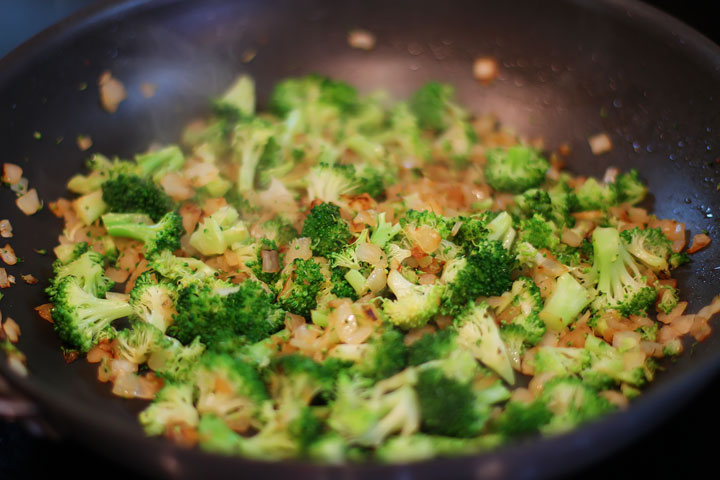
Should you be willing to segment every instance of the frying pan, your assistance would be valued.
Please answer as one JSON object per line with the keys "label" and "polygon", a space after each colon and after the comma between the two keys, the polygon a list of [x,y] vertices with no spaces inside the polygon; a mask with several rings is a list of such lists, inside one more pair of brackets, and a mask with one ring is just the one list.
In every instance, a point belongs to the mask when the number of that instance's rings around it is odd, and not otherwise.
{"label": "frying pan", "polygon": [[[175,142],[184,124],[208,111],[208,98],[221,92],[240,71],[255,77],[261,102],[279,78],[316,71],[354,83],[364,93],[380,87],[401,99],[429,79],[454,83],[461,101],[476,112],[492,112],[527,137],[542,136],[550,148],[567,141],[574,149],[568,167],[577,174],[600,175],[609,165],[639,169],[654,195],[646,202],[660,217],[683,220],[692,234],[705,230],[717,240],[720,199],[716,132],[720,132],[720,49],[707,39],[664,14],[636,2],[584,0],[483,2],[460,0],[449,4],[424,0],[341,2],[278,0],[141,1],[109,2],[55,26],[0,61],[0,123],[3,139],[3,159],[21,164],[30,182],[47,202],[65,194],[64,181],[81,167],[89,152],[79,152],[73,141],[77,134],[89,134],[95,142],[91,151],[128,156],[156,142]],[[266,463],[179,449],[162,440],[144,437],[135,417],[144,403],[115,398],[95,378],[95,367],[81,361],[65,365],[52,327],[32,314],[33,307],[46,301],[39,286],[18,285],[5,292],[1,310],[22,324],[21,350],[26,353],[30,376],[21,379],[0,362],[0,373],[33,401],[56,430],[151,475],[179,478],[249,476],[313,478],[340,477],[542,477],[569,471],[618,449],[680,406],[715,373],[720,365],[720,341],[715,334],[672,363],[628,409],[563,436],[522,441],[488,454],[394,466],[369,464],[334,467],[295,462]],[[52,248],[62,225],[45,209],[29,218],[14,209],[12,192],[0,190],[1,217],[10,219],[17,235],[11,242],[24,262],[10,271],[48,278],[52,259],[33,252],[33,248]],[[676,273],[691,311],[709,303],[720,287],[720,244],[716,241],[693,257],[693,262]],[[125,83],[130,96],[113,116],[100,109],[95,81],[106,68]],[[483,88],[471,77],[472,60],[479,55],[496,57],[501,65],[501,76],[491,85]],[[347,30],[358,26],[375,32],[379,41],[371,53],[348,48]],[[597,132],[607,132],[615,143],[612,153],[593,157],[585,139]],[[158,85],[157,94],[148,100],[138,93],[144,81]],[[250,63],[242,62],[249,49],[258,53]]]}

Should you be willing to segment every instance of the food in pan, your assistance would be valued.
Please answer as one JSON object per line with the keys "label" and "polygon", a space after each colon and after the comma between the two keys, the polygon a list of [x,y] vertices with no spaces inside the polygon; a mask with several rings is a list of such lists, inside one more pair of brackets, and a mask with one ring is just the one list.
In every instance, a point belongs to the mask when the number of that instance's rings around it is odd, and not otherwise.
{"label": "food in pan", "polygon": [[661,358],[681,354],[685,334],[699,341],[710,335],[709,318],[720,309],[719,300],[691,315],[671,272],[687,262],[685,225],[672,219],[659,219],[639,205],[648,193],[640,172],[609,169],[603,179],[577,177],[561,169],[569,148],[547,153],[539,142],[525,141],[490,115],[474,116],[455,99],[452,86],[431,81],[405,101],[389,105],[384,95],[359,96],[351,85],[317,75],[285,79],[274,87],[266,111],[256,110],[253,80],[243,75],[213,105],[213,117],[188,125],[180,144],[154,148],[129,160],[93,155],[86,171],[71,178],[67,188],[77,196],[49,205],[65,223],[48,292],[54,326],[72,359],[81,355],[98,364],[98,375],[118,395],[152,400],[138,418],[147,433],[208,451],[264,459],[301,458],[334,463],[365,461],[401,462],[485,451],[527,435],[561,433],[628,405],[653,378]]}

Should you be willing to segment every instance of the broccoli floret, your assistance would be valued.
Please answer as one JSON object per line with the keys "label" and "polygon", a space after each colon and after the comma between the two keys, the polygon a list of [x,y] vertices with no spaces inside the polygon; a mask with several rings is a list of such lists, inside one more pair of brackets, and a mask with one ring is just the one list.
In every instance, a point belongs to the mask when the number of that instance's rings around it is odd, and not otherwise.
{"label": "broccoli floret", "polygon": [[494,371],[501,377],[510,384],[514,384],[514,375],[509,354],[505,345],[501,338],[498,326],[488,310],[488,305],[484,302],[480,304],[469,303],[456,319],[454,326],[458,335],[457,341],[459,346],[472,353],[475,358]]}
{"label": "broccoli floret", "polygon": [[130,293],[130,303],[133,307],[136,316],[144,322],[152,325],[163,333],[173,321],[173,317],[176,313],[174,302],[177,297],[177,288],[174,284],[157,282],[150,271],[146,271],[137,278],[134,286]]}
{"label": "broccoli floret", "polygon": [[681,253],[672,252],[668,260],[671,269],[677,268],[689,262],[690,262],[690,256],[685,252],[679,252]]}
{"label": "broccoli floret", "polygon": [[583,348],[567,347],[540,347],[537,352],[534,358],[534,370],[536,375],[542,373],[551,373],[555,376],[569,376],[578,374],[591,365],[591,357],[588,351]]}
{"label": "broccoli floret", "polygon": [[408,364],[412,366],[416,366],[424,363],[449,357],[451,353],[457,349],[457,332],[453,329],[447,328],[433,333],[424,335],[408,347]]}
{"label": "broccoli floret", "polygon": [[633,169],[631,171],[617,175],[614,185],[616,191],[618,203],[625,203],[636,204],[642,201],[645,197],[647,193],[647,188],[641,181],[637,170]]}
{"label": "broccoli floret", "polygon": [[420,405],[423,431],[430,433],[455,437],[472,437],[477,435],[487,422],[490,412],[490,405],[478,400],[470,381],[462,382],[447,376],[440,368],[430,368],[419,371],[416,389]]}
{"label": "broccoli floret", "polygon": [[188,257],[179,257],[175,256],[168,250],[160,252],[150,259],[149,265],[152,270],[158,273],[163,277],[178,284],[181,287],[185,288],[191,285],[213,285],[217,282],[216,278],[218,274],[216,270],[205,263],[201,260]]}
{"label": "broccoli floret", "polygon": [[281,179],[290,173],[295,166],[295,161],[286,159],[284,147],[277,141],[278,136],[274,136],[269,139],[259,160],[257,168],[257,183],[260,188],[268,188],[272,183],[273,179]]}
{"label": "broccoli floret", "polygon": [[334,253],[345,247],[352,237],[347,223],[340,217],[340,210],[338,206],[328,203],[323,203],[313,207],[305,220],[302,231],[301,236],[311,238],[311,248],[314,254],[328,258]]}
{"label": "broccoli floret", "polygon": [[147,435],[163,435],[169,427],[176,427],[183,425],[192,428],[198,425],[199,417],[194,405],[194,386],[190,383],[184,383],[166,382],[157,394],[150,405],[139,414],[139,419]]}
{"label": "broccoli floret", "polygon": [[677,306],[679,299],[678,290],[668,285],[659,285],[657,290],[658,292],[658,300],[656,306],[657,311],[668,314]]}
{"label": "broccoli floret", "polygon": [[555,286],[543,309],[538,315],[545,323],[550,328],[557,331],[561,330],[572,322],[592,300],[592,294],[577,281],[570,273],[566,272],[557,279]]}
{"label": "broccoli floret", "polygon": [[412,434],[414,435],[393,437],[389,439],[375,451],[375,456],[379,461],[389,463],[403,463],[419,461],[435,457],[452,457],[490,450],[500,445],[502,438],[498,435],[488,434],[473,438],[460,438],[421,434]]}
{"label": "broccoli floret", "polygon": [[338,203],[342,195],[354,194],[361,185],[355,177],[355,169],[353,165],[348,165],[320,163],[312,167],[307,177],[307,183],[308,187],[307,191],[309,200],[317,199],[327,203]]}
{"label": "broccoli floret", "polygon": [[420,407],[418,398],[413,386],[416,380],[415,370],[408,369],[373,386],[371,380],[343,375],[338,378],[336,399],[330,406],[328,421],[329,426],[343,437],[349,444],[365,446],[378,446],[391,434],[409,435],[418,431],[420,424]]}
{"label": "broccoli floret", "polygon": [[179,291],[177,302],[177,312],[172,323],[167,330],[167,334],[176,338],[186,345],[191,343],[197,336],[209,349],[222,350],[224,344],[234,345],[240,336],[251,342],[256,342],[280,330],[284,321],[284,312],[275,305],[273,295],[265,291],[258,282],[247,280],[236,286],[229,284],[221,290],[214,289],[208,285],[192,285]]}
{"label": "broccoli floret", "polygon": [[161,378],[175,382],[184,382],[189,380],[199,359],[205,350],[205,347],[198,338],[186,346],[176,339],[168,336],[164,336],[160,348],[156,349],[151,352],[147,362],[148,366]]}
{"label": "broccoli floret", "polygon": [[75,253],[85,250],[85,251],[72,260],[64,264],[59,259],[53,265],[54,276],[46,290],[46,292],[52,301],[57,293],[57,288],[66,277],[74,276],[82,289],[91,294],[98,297],[104,297],[107,292],[113,287],[114,282],[105,275],[105,264],[103,256],[96,252],[87,250],[88,247],[86,241],[74,247]]}
{"label": "broccoli floret", "polygon": [[244,222],[240,220],[239,214],[236,209],[230,206],[223,206],[207,217],[198,225],[196,230],[191,234],[189,242],[191,246],[195,248],[204,255],[218,255],[224,253],[226,249],[238,242],[245,240],[249,235],[248,230]]}
{"label": "broccoli floret", "polygon": [[330,79],[321,75],[311,74],[303,77],[289,78],[276,84],[270,96],[269,107],[275,113],[281,116],[286,116],[292,111],[316,104],[333,106],[342,112],[351,112],[358,106],[357,91],[347,83]]}
{"label": "broccoli floret", "polygon": [[319,265],[314,260],[310,259],[306,260],[297,258],[293,261],[293,269],[290,275],[291,277],[278,297],[278,302],[281,307],[292,313],[309,318],[312,310],[316,308],[317,304],[317,296],[324,287],[325,283],[325,278],[322,273]]}
{"label": "broccoli floret", "polygon": [[164,192],[151,181],[135,175],[125,174],[119,174],[109,179],[102,184],[102,200],[107,204],[109,212],[118,213],[142,213],[147,215],[155,222],[159,221],[162,217],[173,209],[173,202]]}
{"label": "broccoli floret", "polygon": [[391,167],[380,167],[367,164],[361,164],[356,166],[355,173],[355,178],[357,179],[358,185],[355,191],[356,194],[366,193],[375,199],[380,199],[384,198],[386,189],[395,182],[396,174]]}
{"label": "broccoli floret", "polygon": [[60,245],[53,250],[57,257],[57,263],[53,263],[53,270],[55,271],[63,265],[74,261],[86,252],[90,250],[90,246],[85,240],[74,244],[70,243]]}
{"label": "broccoli floret", "polygon": [[395,300],[386,299],[383,303],[383,310],[392,324],[403,329],[417,328],[424,325],[438,312],[444,289],[440,284],[422,285],[416,285],[404,278],[402,274],[396,270],[392,270],[387,277],[387,285],[395,296]]}
{"label": "broccoli floret", "polygon": [[94,154],[87,162],[87,167],[91,172],[87,175],[77,174],[69,180],[67,186],[70,191],[80,194],[88,194],[101,188],[102,184],[110,178],[116,175],[123,174],[134,175],[137,169],[136,164],[128,161],[115,159],[111,160],[101,154]]}
{"label": "broccoli floret", "polygon": [[399,103],[391,110],[389,119],[390,127],[389,129],[380,134],[380,138],[389,150],[396,155],[400,156],[404,159],[409,156],[419,161],[424,161],[430,158],[430,147],[427,141],[423,136],[419,126],[419,122],[406,103]]}
{"label": "broccoli floret", "polygon": [[480,241],[473,253],[464,257],[459,257],[446,263],[440,281],[447,286],[443,298],[443,313],[453,314],[463,309],[467,303],[481,296],[490,296],[499,295],[510,289],[512,282],[510,275],[512,268],[513,259],[500,242],[491,240]]}
{"label": "broccoli floret", "polygon": [[373,336],[367,344],[368,346],[363,355],[362,361],[356,366],[356,370],[364,376],[371,379],[380,380],[389,377],[404,369],[407,362],[408,350],[404,343],[404,335],[399,331],[389,328],[381,334]]}
{"label": "broccoli floret", "polygon": [[411,209],[406,212],[405,216],[400,219],[399,223],[403,230],[412,238],[412,231],[422,227],[428,227],[434,230],[439,234],[441,238],[446,239],[449,237],[454,222],[444,217],[429,210],[419,211]]}
{"label": "broccoli floret", "polygon": [[633,368],[627,368],[623,360],[624,351],[639,349],[639,343],[627,337],[632,344],[616,348],[592,335],[588,335],[585,344],[585,349],[588,353],[590,358],[590,365],[580,373],[584,382],[598,389],[605,389],[613,387],[615,383],[624,383],[635,386],[642,386],[646,381],[645,369],[641,366]]}
{"label": "broccoli floret", "polygon": [[551,420],[553,414],[548,408],[545,402],[536,400],[531,402],[526,403],[518,401],[511,401],[507,403],[504,410],[494,423],[495,429],[500,433],[510,437],[514,437],[527,435],[539,432],[541,428]]}
{"label": "broccoli floret", "polygon": [[85,353],[101,340],[110,338],[115,334],[111,324],[114,320],[131,315],[133,310],[131,305],[123,300],[99,298],[85,291],[75,277],[69,276],[57,284],[54,299],[54,305],[51,312],[54,323],[54,327],[62,340]]}
{"label": "broccoli floret", "polygon": [[503,149],[492,149],[486,152],[485,179],[494,190],[516,193],[521,193],[528,189],[536,187],[544,181],[546,172],[549,168],[549,164],[545,158],[541,156],[539,152],[530,146],[518,145]]}
{"label": "broccoli floret", "polygon": [[233,132],[232,143],[233,161],[239,165],[236,183],[237,192],[244,193],[254,190],[258,166],[261,158],[266,149],[270,144],[270,140],[276,132],[272,124],[265,120],[257,118],[251,118],[238,123]]}
{"label": "broccoli floret", "polygon": [[333,432],[329,432],[320,436],[307,447],[307,456],[312,460],[330,464],[334,464],[339,465],[344,463],[348,455],[349,448],[345,440],[339,435]]}
{"label": "broccoli floret", "polygon": [[672,243],[662,232],[660,228],[655,228],[641,229],[637,227],[630,230],[624,230],[620,234],[626,248],[632,255],[645,265],[655,272],[668,272],[670,268],[668,260],[672,253]]}
{"label": "broccoli floret", "polygon": [[119,331],[115,337],[114,341],[117,344],[115,350],[119,358],[123,359],[138,365],[145,363],[153,352],[163,348],[165,338],[162,331],[151,324],[142,322],[134,321],[131,327]]}
{"label": "broccoli floret", "polygon": [[473,147],[477,142],[477,136],[471,124],[462,120],[455,120],[450,125],[435,141],[434,147],[437,157],[451,161],[455,167],[461,168],[467,165]]}
{"label": "broccoli floret", "polygon": [[184,233],[181,216],[175,212],[166,213],[156,224],[150,224],[150,218],[142,214],[135,214],[109,213],[102,216],[102,220],[108,233],[112,236],[127,237],[143,242],[145,255],[150,257],[164,250],[173,251],[180,248],[180,238]]}
{"label": "broccoli floret", "polygon": [[442,131],[448,128],[453,120],[466,118],[467,114],[461,107],[454,103],[454,88],[450,85],[437,82],[429,82],[417,90],[412,96],[409,102],[409,106],[412,112],[416,117],[421,128]]}
{"label": "broccoli floret", "polygon": [[575,194],[577,199],[577,209],[581,211],[592,210],[604,210],[617,203],[617,193],[612,184],[600,183],[594,178],[588,178],[580,187],[575,190]]}
{"label": "broccoli floret", "polygon": [[521,194],[515,196],[515,204],[522,214],[529,217],[535,215],[539,215],[547,219],[553,219],[554,215],[554,211],[552,201],[548,191],[541,189],[533,188],[527,190]]}
{"label": "broccoli floret", "polygon": [[625,247],[617,230],[613,228],[596,228],[593,233],[592,240],[594,251],[594,267],[598,272],[598,290],[599,294],[593,302],[594,308],[598,310],[606,308],[617,309],[624,317],[633,314],[643,314],[656,298],[656,290],[646,285],[645,280],[632,257]]}
{"label": "broccoli floret", "polygon": [[524,333],[525,341],[531,346],[537,344],[545,333],[545,326],[538,314],[543,308],[543,302],[539,288],[530,278],[524,277],[519,277],[513,284],[506,303],[498,307],[497,312],[503,319],[504,323],[516,325],[520,327]]}
{"label": "broccoli floret", "polygon": [[276,216],[261,225],[263,236],[269,240],[276,242],[277,245],[281,246],[289,244],[293,240],[298,237],[298,233],[293,224],[280,216]]}
{"label": "broccoli floret", "polygon": [[331,267],[331,276],[330,281],[332,284],[332,288],[331,293],[338,298],[348,298],[354,301],[359,298],[357,292],[345,277],[345,271],[341,268]]}
{"label": "broccoli floret", "polygon": [[521,241],[527,242],[539,249],[548,249],[552,251],[556,249],[560,244],[559,232],[557,227],[552,221],[544,219],[540,214],[535,214],[531,217],[521,221],[519,237]]}
{"label": "broccoli floret", "polygon": [[606,414],[616,409],[607,399],[601,396],[591,387],[578,378],[566,378],[560,377],[549,380],[545,385],[539,398],[553,414],[552,419],[540,429],[545,433],[561,433],[572,429],[581,424]]}
{"label": "broccoli floret", "polygon": [[251,366],[228,355],[208,352],[202,356],[199,364],[194,373],[194,381],[198,391],[196,407],[200,414],[213,414],[222,419],[231,429],[242,432],[259,425],[258,417],[263,403],[269,401],[269,396],[264,384],[257,371]]}
{"label": "broccoli floret", "polygon": [[215,109],[219,114],[228,116],[234,119],[249,117],[255,114],[255,85],[252,77],[245,75],[241,75],[227,89],[220,98],[214,100],[213,105]]}
{"label": "broccoli floret", "polygon": [[250,268],[255,275],[257,279],[261,281],[272,288],[272,286],[280,279],[280,267],[279,263],[275,271],[264,271],[263,260],[263,255],[274,252],[279,258],[278,248],[275,242],[264,238],[254,243],[255,257],[253,260],[246,262],[246,266]]}
{"label": "broccoli floret", "polygon": [[158,183],[168,173],[181,170],[185,163],[185,157],[181,149],[175,145],[170,146],[154,151],[136,155],[135,159],[138,166],[138,174],[144,178],[151,178]]}

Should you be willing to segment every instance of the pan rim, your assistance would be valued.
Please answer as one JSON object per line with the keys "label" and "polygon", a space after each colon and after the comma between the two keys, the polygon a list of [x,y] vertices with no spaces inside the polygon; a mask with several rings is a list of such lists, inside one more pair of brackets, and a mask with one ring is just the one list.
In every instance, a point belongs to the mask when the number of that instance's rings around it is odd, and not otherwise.
{"label": "pan rim", "polygon": [[[20,69],[55,41],[83,34],[84,30],[99,22],[106,21],[118,14],[132,14],[146,8],[162,8],[179,0],[112,0],[100,2],[82,10],[32,37],[0,60],[0,88]],[[674,37],[680,41],[677,46],[685,52],[691,53],[695,59],[713,65],[715,75],[720,69],[720,46],[679,20],[656,8],[636,0],[567,0],[568,3],[577,5],[581,8],[598,10],[610,16],[623,13],[642,22],[640,30],[649,28],[661,32],[675,31]],[[720,351],[686,374],[673,379],[635,400],[627,411],[604,417],[603,421],[587,425],[561,438],[592,436],[605,425],[618,425],[633,416],[649,410],[653,404],[664,403],[668,397],[678,397],[677,391],[684,385],[699,388],[712,379],[712,373],[717,372],[720,365]],[[16,388],[41,404],[45,409],[62,413],[74,421],[97,421],[108,422],[107,418],[83,410],[73,403],[69,396],[53,399],[53,391],[31,377],[24,378],[18,376],[8,368],[4,362],[0,362],[0,373]],[[437,462],[473,461],[494,456],[501,452],[511,455],[540,443],[551,445],[556,439],[544,439],[540,442],[524,443],[514,443],[489,452],[456,459],[438,459],[412,463],[411,467]],[[314,469],[333,472],[352,470],[357,471],[378,468],[377,464],[348,465],[344,466],[315,465],[297,461],[283,461],[282,465],[297,467],[310,465]],[[111,434],[139,443],[137,431],[116,421],[105,427],[112,430]],[[186,455],[190,453],[173,445],[169,447],[166,441],[141,436],[143,444],[156,449],[172,449],[176,455]],[[279,462],[263,462],[240,457],[230,459],[231,463],[242,462],[255,462],[267,466],[274,465]],[[646,425],[637,435],[649,431],[653,423],[645,421]],[[192,455],[207,455],[193,450]],[[677,400],[688,400],[688,395]],[[681,407],[680,403],[675,406],[675,411]],[[390,469],[403,466],[386,466]],[[628,443],[633,437],[624,439]],[[672,412],[664,412],[665,417]]]}

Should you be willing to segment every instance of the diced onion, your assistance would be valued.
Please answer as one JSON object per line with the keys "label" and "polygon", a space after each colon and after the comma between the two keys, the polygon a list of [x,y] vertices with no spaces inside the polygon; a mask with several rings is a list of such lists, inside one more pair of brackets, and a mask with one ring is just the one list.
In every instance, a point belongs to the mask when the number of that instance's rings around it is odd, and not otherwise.
{"label": "diced onion", "polygon": [[356,253],[358,260],[369,263],[371,265],[376,266],[380,265],[381,261],[385,256],[382,250],[379,246],[372,243],[360,243],[356,249]]}
{"label": "diced onion", "polygon": [[499,66],[497,60],[491,57],[477,57],[473,64],[473,75],[481,84],[486,85],[490,84],[499,74]]}
{"label": "diced onion", "polygon": [[371,32],[367,30],[363,29],[353,29],[348,32],[347,41],[349,46],[356,49],[359,49],[368,51],[373,49],[375,45],[376,41],[375,35]]}
{"label": "diced onion", "polygon": [[100,101],[102,106],[107,112],[112,113],[116,112],[120,103],[127,98],[127,93],[122,82],[112,77],[111,73],[108,71],[104,71],[98,79],[98,83],[100,90]]}
{"label": "diced onion", "polygon": [[375,293],[380,291],[386,286],[387,280],[387,274],[385,268],[377,267],[373,269],[373,270],[367,278],[365,285],[371,292]]}
{"label": "diced onion", "polygon": [[5,219],[1,220],[0,221],[0,237],[5,238],[9,238],[13,237],[13,235],[12,230],[13,232],[12,226],[9,220]]}
{"label": "diced onion", "polygon": [[19,209],[26,215],[32,215],[38,211],[41,205],[38,196],[37,191],[33,188],[26,193],[16,199],[16,203]]}
{"label": "diced onion", "polygon": [[5,247],[0,247],[0,258],[8,265],[15,265],[17,262],[17,258],[15,254],[14,250],[10,244],[6,244]]}
{"label": "diced onion", "polygon": [[687,252],[692,254],[703,248],[708,245],[711,241],[710,237],[705,234],[701,233],[697,234],[693,237],[692,243]]}
{"label": "diced onion", "polygon": [[2,182],[10,185],[14,185],[18,183],[22,176],[23,171],[21,167],[15,164],[5,162],[3,165],[3,173]]}
{"label": "diced onion", "polygon": [[591,150],[594,155],[600,155],[607,152],[611,151],[613,147],[612,142],[608,134],[604,133],[599,133],[588,138],[588,142],[590,146]]}

